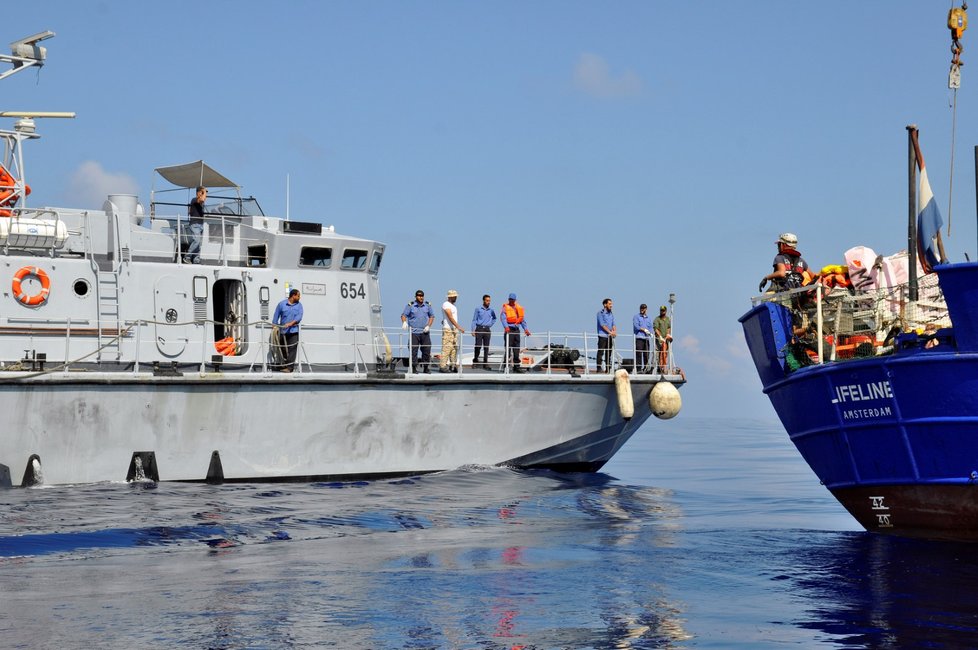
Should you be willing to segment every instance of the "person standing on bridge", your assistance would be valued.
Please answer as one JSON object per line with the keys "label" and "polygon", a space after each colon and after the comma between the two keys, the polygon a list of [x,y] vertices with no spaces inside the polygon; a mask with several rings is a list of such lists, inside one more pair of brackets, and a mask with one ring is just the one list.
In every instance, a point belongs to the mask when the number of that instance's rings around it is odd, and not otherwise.
{"label": "person standing on bridge", "polygon": [[489,347],[491,336],[491,329],[498,319],[496,313],[490,306],[492,297],[488,294],[484,294],[482,305],[476,308],[473,315],[471,330],[475,340],[473,363],[474,368],[478,366],[480,348],[483,352],[482,368],[486,370],[490,369],[488,362]]}
{"label": "person standing on bridge", "polygon": [[510,293],[508,302],[503,305],[500,320],[503,326],[505,334],[505,340],[508,351],[506,362],[510,364],[513,373],[523,373],[520,362],[521,339],[520,332],[521,327],[528,337],[532,335],[525,321],[525,310],[517,301],[516,293]]}
{"label": "person standing on bridge", "polygon": [[282,300],[275,309],[272,320],[273,325],[278,328],[280,340],[284,340],[284,349],[285,365],[279,370],[289,373],[293,372],[296,361],[299,336],[299,325],[303,316],[303,307],[300,302],[301,295],[299,289],[291,289],[287,299]]}
{"label": "person standing on bridge", "polygon": [[[614,316],[612,312],[613,302],[609,297],[602,301],[603,308],[597,314],[596,320],[598,337],[598,346],[596,358],[596,369],[597,373],[611,372],[613,364],[612,357],[613,340],[617,335],[617,331]],[[604,357],[606,368],[601,364]]]}
{"label": "person standing on bridge", "polygon": [[434,319],[434,312],[430,304],[424,300],[425,293],[420,289],[416,291],[415,301],[408,304],[402,313],[401,317],[403,329],[411,328],[411,364],[413,372],[430,373],[430,351],[431,347],[430,328]]}
{"label": "person standing on bridge", "polygon": [[188,208],[190,239],[186,254],[183,259],[184,263],[200,264],[200,253],[202,245],[204,224],[205,220],[204,215],[204,206],[207,196],[207,189],[201,185],[196,188],[196,195],[189,205]]}
{"label": "person standing on bridge", "polygon": [[442,306],[443,315],[442,324],[442,349],[439,364],[439,372],[457,372],[458,356],[459,334],[464,334],[465,330],[458,324],[458,311],[455,305],[458,295],[457,290],[449,290],[445,301]]}

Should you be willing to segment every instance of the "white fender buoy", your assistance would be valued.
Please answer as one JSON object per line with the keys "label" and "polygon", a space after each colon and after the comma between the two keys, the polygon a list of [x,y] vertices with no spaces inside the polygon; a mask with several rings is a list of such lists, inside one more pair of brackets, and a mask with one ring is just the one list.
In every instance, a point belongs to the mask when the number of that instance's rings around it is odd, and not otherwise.
{"label": "white fender buoy", "polygon": [[670,419],[676,416],[679,412],[681,408],[681,397],[679,391],[672,383],[665,381],[660,381],[654,386],[649,395],[649,404],[652,414],[661,419]]}
{"label": "white fender buoy", "polygon": [[634,414],[634,406],[628,371],[620,369],[615,372],[614,379],[620,413],[624,420],[628,420],[632,418]]}

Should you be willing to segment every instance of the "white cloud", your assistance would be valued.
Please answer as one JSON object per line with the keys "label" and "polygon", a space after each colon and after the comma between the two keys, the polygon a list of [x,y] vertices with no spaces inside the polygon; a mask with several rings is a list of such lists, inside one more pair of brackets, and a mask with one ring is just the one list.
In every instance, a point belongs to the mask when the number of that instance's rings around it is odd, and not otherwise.
{"label": "white cloud", "polygon": [[725,356],[709,353],[701,348],[699,339],[692,335],[685,335],[678,340],[675,350],[680,367],[684,359],[690,359],[695,363],[703,366],[715,374],[727,374],[731,369],[733,364]]}
{"label": "white cloud", "polygon": [[749,351],[742,332],[738,332],[731,335],[726,344],[726,352],[732,359],[747,360],[751,359]]}
{"label": "white cloud", "polygon": [[639,93],[642,88],[642,80],[632,71],[626,70],[616,77],[612,75],[608,64],[603,57],[586,52],[581,54],[574,70],[574,84],[581,91],[588,95],[600,98],[617,98],[633,96]]}
{"label": "white cloud", "polygon": [[90,160],[82,163],[70,176],[66,198],[71,205],[96,209],[101,207],[109,194],[138,194],[138,185],[134,179],[125,173],[112,173],[105,170],[99,162]]}

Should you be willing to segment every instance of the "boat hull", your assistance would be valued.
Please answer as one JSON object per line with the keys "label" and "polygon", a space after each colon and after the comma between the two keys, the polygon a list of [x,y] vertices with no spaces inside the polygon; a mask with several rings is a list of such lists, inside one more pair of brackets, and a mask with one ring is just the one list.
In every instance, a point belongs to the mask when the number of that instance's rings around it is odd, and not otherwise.
{"label": "boat hull", "polygon": [[978,484],[938,484],[885,485],[834,489],[832,493],[862,526],[872,532],[910,537],[974,541],[978,540]]}
{"label": "boat hull", "polygon": [[159,480],[204,481],[213,470],[212,454],[218,452],[222,480],[317,480],[407,475],[451,469],[470,464],[544,467],[567,471],[597,471],[651,415],[647,398],[655,381],[632,381],[635,417],[622,419],[613,382],[608,378],[594,380],[511,378],[447,380],[351,378],[347,376],[231,377],[216,374],[174,378],[87,372],[83,380],[59,374],[0,386],[0,406],[7,415],[7,431],[0,440],[0,465],[7,466],[13,485],[32,482],[29,460],[36,455],[40,462],[40,477],[45,485],[127,480],[134,454],[151,454]]}
{"label": "boat hull", "polygon": [[892,535],[953,539],[978,539],[978,352],[960,349],[953,338],[938,338],[934,347],[917,345],[894,354],[811,366],[788,373],[783,369],[783,355],[778,354],[789,338],[786,317],[766,303],[751,310],[741,320],[763,387],[792,442],[819,479],[866,530]]}

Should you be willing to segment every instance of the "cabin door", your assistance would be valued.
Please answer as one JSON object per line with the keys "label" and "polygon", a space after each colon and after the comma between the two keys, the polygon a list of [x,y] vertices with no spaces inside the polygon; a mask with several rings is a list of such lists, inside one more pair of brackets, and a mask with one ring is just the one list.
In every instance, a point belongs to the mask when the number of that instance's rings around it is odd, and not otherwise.
{"label": "cabin door", "polygon": [[194,318],[189,294],[186,285],[186,281],[170,275],[163,275],[156,280],[155,287],[154,303],[155,311],[155,331],[157,347],[162,354],[168,357],[178,357],[184,352],[189,339],[189,327]]}
{"label": "cabin door", "polygon": [[215,282],[214,287],[214,340],[219,347],[219,351],[226,356],[239,356],[245,353],[247,333],[247,307],[245,285],[241,280],[222,279]]}

